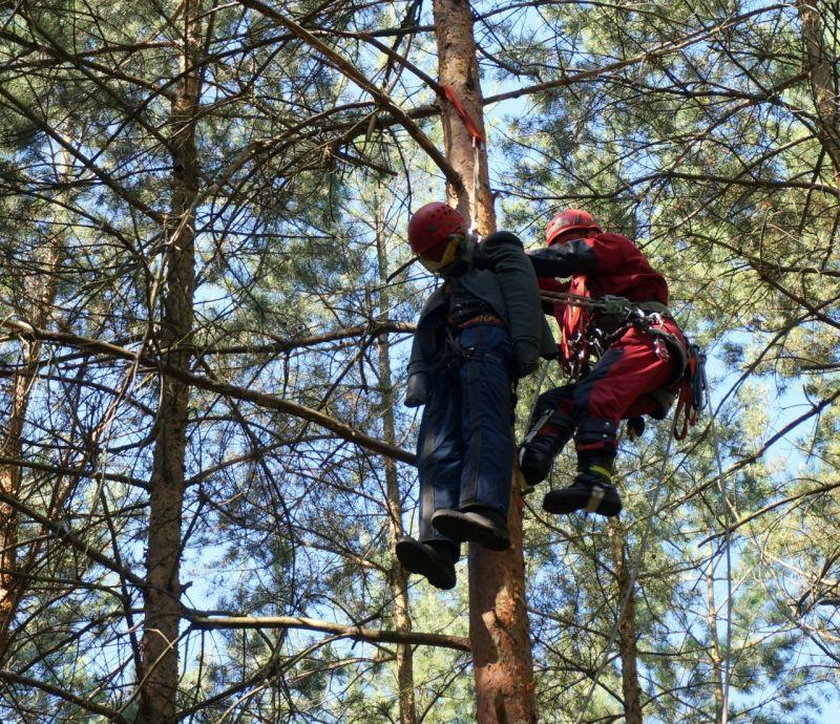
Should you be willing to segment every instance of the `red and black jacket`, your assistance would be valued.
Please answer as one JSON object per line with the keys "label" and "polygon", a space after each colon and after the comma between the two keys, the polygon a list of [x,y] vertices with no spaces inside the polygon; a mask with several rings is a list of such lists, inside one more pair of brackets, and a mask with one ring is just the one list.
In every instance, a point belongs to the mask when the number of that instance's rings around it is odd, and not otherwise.
{"label": "red and black jacket", "polygon": [[567,285],[553,284],[545,278],[568,277],[581,275],[586,278],[586,286],[593,299],[610,295],[625,297],[632,302],[656,301],[668,305],[668,288],[664,277],[651,266],[647,259],[629,238],[613,233],[599,233],[592,237],[577,239],[527,253],[543,288],[567,291]]}

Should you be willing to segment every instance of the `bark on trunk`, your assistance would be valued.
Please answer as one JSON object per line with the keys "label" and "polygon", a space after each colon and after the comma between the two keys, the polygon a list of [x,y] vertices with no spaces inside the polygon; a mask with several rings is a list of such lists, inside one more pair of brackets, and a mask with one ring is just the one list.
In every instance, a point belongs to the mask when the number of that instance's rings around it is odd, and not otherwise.
{"label": "bark on trunk", "polygon": [[[4,503],[0,503],[0,662],[5,660],[9,632],[22,592],[19,577],[17,548],[19,544],[19,519],[16,509]],[[22,340],[20,362],[23,371],[12,378],[11,406],[7,423],[0,439],[0,455],[7,458],[18,459],[23,457],[23,434],[31,390],[35,380],[35,372],[26,366],[39,359],[42,345],[37,339]],[[27,287],[37,290],[29,309],[20,310],[24,317],[39,328],[46,328],[50,320],[58,288],[58,277],[54,272],[59,268],[64,257],[64,242],[61,234],[54,235],[41,251],[40,267],[46,271],[33,279],[24,280]],[[13,464],[0,464],[0,490],[10,496],[17,498],[21,492],[22,468]]]}
{"label": "bark on trunk", "polygon": [[[477,721],[487,724],[500,723],[510,724],[536,722],[532,659],[525,596],[522,521],[523,502],[519,493],[520,477],[514,468],[509,520],[513,549],[503,553],[493,552],[472,544],[469,559],[470,630],[476,689]],[[464,0],[434,0],[433,6],[437,41],[440,84],[452,88],[478,131],[484,135],[482,97],[473,30],[473,17],[469,3]],[[452,103],[440,98],[446,157],[461,176],[471,198],[457,198],[451,188],[447,191],[462,213],[468,214],[481,234],[490,234],[496,227],[493,199],[489,187],[486,150],[482,145],[476,153],[472,134]]]}
{"label": "bark on trunk", "polygon": [[[178,681],[178,656],[177,645],[180,616],[180,593],[179,572],[185,453],[187,438],[189,385],[168,376],[161,378],[160,403],[158,411],[151,483],[143,646],[143,666],[137,723],[142,724],[175,724]],[[168,362],[184,369],[189,369],[193,316],[195,219],[193,206],[197,197],[198,185],[197,153],[195,141],[195,120],[200,90],[197,63],[199,46],[197,20],[201,0],[186,0],[183,6],[181,75],[173,102],[170,125],[172,158],[171,191],[171,211],[166,227],[165,287],[162,296],[160,332],[156,339]]]}
{"label": "bark on trunk", "polygon": [[710,556],[708,571],[706,575],[707,591],[707,622],[709,627],[710,651],[710,661],[712,669],[712,681],[714,689],[715,715],[714,722],[724,722],[725,708],[723,658],[719,641],[719,634],[717,624],[717,611],[714,588],[715,584],[714,574],[715,560],[715,554],[713,549]]}
{"label": "bark on trunk", "polygon": [[813,99],[818,118],[817,135],[833,166],[835,184],[840,186],[840,91],[837,67],[838,59],[835,52],[826,44],[823,24],[817,0],[798,0],[797,5],[802,25],[802,38],[804,49],[804,63],[809,72]]}
{"label": "bark on trunk", "polygon": [[[17,553],[19,520],[16,510],[10,505],[0,502],[0,661],[5,660],[8,635],[18,598],[17,571]],[[25,372],[13,377],[11,407],[9,419],[0,442],[0,455],[19,460],[22,456],[22,435],[29,399],[29,393],[32,377]],[[21,467],[4,463],[0,468],[0,491],[17,499],[21,486]],[[25,365],[33,359],[41,345],[36,341],[24,341],[20,362]]]}
{"label": "bark on trunk", "polygon": [[[469,3],[464,0],[435,0],[433,4],[438,53],[439,81],[442,86],[451,86],[479,132],[484,136],[483,103],[473,30],[473,17]],[[482,147],[476,155],[472,134],[452,103],[444,98],[439,98],[446,156],[448,161],[461,176],[464,186],[472,197],[472,209],[468,198],[458,197],[450,185],[447,190],[451,203],[472,220],[474,226],[484,235],[495,231],[496,225],[494,202],[489,186],[486,149]],[[478,191],[474,189],[476,158],[478,162]]]}
{"label": "bark on trunk", "polygon": [[619,651],[622,664],[622,681],[623,701],[626,724],[641,724],[642,720],[641,693],[638,676],[635,618],[635,598],[633,588],[631,564],[628,563],[624,530],[617,521],[611,520],[608,526],[613,562],[618,584],[618,601],[628,600],[618,623],[618,633]]}
{"label": "bark on trunk", "polygon": [[[523,499],[515,491],[512,497],[508,521],[513,549],[502,553],[489,551],[478,545],[471,545],[469,560],[470,640],[472,649],[476,694],[477,722],[484,724],[531,724],[537,721],[534,691],[533,665],[525,597],[525,572],[522,527]],[[519,487],[518,473],[514,473],[514,491]]]}
{"label": "bark on trunk", "polygon": [[[399,491],[396,462],[393,458],[384,457],[387,503],[391,554],[390,585],[394,603],[394,615],[396,631],[407,632],[412,630],[408,592],[408,576],[396,557],[396,542],[403,534],[401,497]],[[409,644],[399,643],[396,648],[400,724],[417,724],[416,700],[413,672],[413,649]],[[390,340],[388,334],[382,334],[378,342],[379,382],[382,403],[384,439],[390,444],[395,444],[394,396],[390,357]],[[377,251],[380,282],[382,286],[378,307],[380,317],[385,318],[390,308],[387,280],[388,276],[388,258],[383,234],[384,224],[380,207],[377,211]]]}

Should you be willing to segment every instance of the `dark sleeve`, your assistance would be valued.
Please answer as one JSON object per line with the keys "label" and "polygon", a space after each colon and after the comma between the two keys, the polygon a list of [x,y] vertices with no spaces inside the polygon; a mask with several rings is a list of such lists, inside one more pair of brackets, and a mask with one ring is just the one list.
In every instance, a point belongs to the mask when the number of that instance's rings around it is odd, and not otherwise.
{"label": "dark sleeve", "polygon": [[482,253],[491,264],[500,284],[507,308],[515,360],[522,370],[532,368],[537,362],[541,353],[544,321],[540,300],[537,278],[525,252],[521,241],[512,233],[503,231],[492,234],[486,238],[482,244]]}
{"label": "dark sleeve", "polygon": [[429,365],[429,358],[435,356],[438,351],[435,345],[435,328],[440,311],[444,304],[445,298],[442,286],[434,292],[426,302],[417,325],[412,343],[412,348],[407,370],[408,378],[406,391],[405,404],[410,407],[424,405],[428,397],[429,385],[428,371]]}
{"label": "dark sleeve", "polygon": [[576,274],[593,274],[598,267],[598,258],[591,239],[576,239],[566,243],[540,249],[527,254],[538,277],[564,277]]}
{"label": "dark sleeve", "polygon": [[492,268],[499,280],[511,322],[511,336],[515,342],[519,336],[538,340],[541,335],[542,312],[537,278],[525,252],[522,243],[517,236],[509,232],[502,231],[489,235],[482,244],[482,250],[486,257],[492,260]]}

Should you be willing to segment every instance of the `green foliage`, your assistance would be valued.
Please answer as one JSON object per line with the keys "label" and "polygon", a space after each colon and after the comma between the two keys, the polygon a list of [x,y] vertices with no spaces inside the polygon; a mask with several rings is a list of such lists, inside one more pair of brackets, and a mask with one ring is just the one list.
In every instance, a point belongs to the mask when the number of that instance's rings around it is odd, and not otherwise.
{"label": "green foliage", "polygon": [[[671,304],[691,337],[709,349],[713,404],[684,443],[667,445],[669,422],[652,424],[640,443],[621,442],[620,478],[627,511],[613,528],[587,517],[546,518],[533,492],[526,515],[527,591],[541,722],[623,718],[621,673],[614,636],[621,598],[616,572],[622,559],[636,573],[634,635],[645,721],[719,721],[714,698],[730,687],[730,721],[808,723],[837,674],[839,408],[838,404],[837,166],[803,56],[802,25],[795,7],[721,1],[702,3],[474,3],[484,96],[525,88],[520,97],[487,108],[492,182],[505,225],[536,246],[549,216],[561,206],[585,206],[608,228],[632,236],[670,282]],[[0,317],[25,319],[54,333],[39,347],[4,328],[0,356],[0,403],[10,412],[21,375],[32,372],[21,439],[19,500],[55,526],[17,512],[17,599],[0,655],[0,719],[41,723],[102,718],[97,706],[131,721],[137,716],[148,493],[162,379],[153,365],[169,253],[164,223],[173,206],[171,104],[181,71],[184,3],[50,1],[3,5],[0,41]],[[361,3],[272,3],[336,54],[329,60],[288,28],[242,4],[200,5],[201,101],[192,118],[198,158],[192,374],[311,409],[396,447],[412,449],[418,418],[400,402],[410,326],[435,282],[410,260],[403,236],[408,210],[444,194],[443,178],[382,104],[339,72],[336,57],[352,63],[441,146],[433,93],[414,71],[437,73],[428,7],[413,2]],[[401,626],[399,576],[390,551],[394,535],[414,529],[417,475],[306,419],[230,391],[191,387],[181,548],[182,626],[178,704],[184,722],[398,722],[397,646],[296,629],[204,631],[188,622],[197,613],[314,618],[343,625],[392,630]],[[476,720],[469,656],[441,647],[415,646],[412,671],[419,720],[449,724]],[[409,579],[408,612],[413,631],[468,636],[467,565],[460,562],[457,589],[441,594],[416,576]],[[120,359],[92,350],[72,335],[93,338],[148,357]],[[537,391],[530,379],[519,386],[519,437]],[[824,39],[831,49],[838,9],[820,2]],[[551,486],[567,483],[575,464],[568,450],[555,466]],[[399,331],[373,335],[375,322]]]}

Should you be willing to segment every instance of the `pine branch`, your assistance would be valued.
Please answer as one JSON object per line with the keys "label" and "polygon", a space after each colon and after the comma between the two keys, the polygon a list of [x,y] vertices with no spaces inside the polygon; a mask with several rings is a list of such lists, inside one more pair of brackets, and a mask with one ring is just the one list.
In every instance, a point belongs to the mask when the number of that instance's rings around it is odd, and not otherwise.
{"label": "pine branch", "polygon": [[372,96],[382,108],[388,111],[396,118],[409,134],[429,156],[443,173],[448,181],[459,194],[466,193],[462,179],[442,153],[403,110],[394,103],[389,96],[368,80],[364,74],[345,58],[327,46],[312,33],[278,11],[259,0],[240,0],[241,4],[270,18],[289,30],[320,53],[344,75]]}
{"label": "pine branch", "polygon": [[416,458],[414,454],[357,431],[351,426],[341,422],[321,412],[276,396],[235,385],[221,382],[198,375],[142,352],[137,352],[106,342],[69,333],[46,331],[17,320],[5,319],[0,325],[23,335],[27,335],[42,340],[85,349],[90,352],[116,358],[138,361],[140,365],[155,369],[160,373],[196,387],[241,400],[246,400],[264,408],[276,410],[316,424],[331,431],[338,437],[385,456],[412,465],[416,464]]}
{"label": "pine branch", "polygon": [[414,645],[427,645],[466,651],[471,651],[468,639],[461,637],[419,632],[401,632],[341,625],[326,621],[302,617],[284,616],[273,617],[221,616],[191,616],[185,614],[194,629],[280,629],[297,628],[333,634],[361,641],[393,643],[402,643]]}
{"label": "pine branch", "polygon": [[8,670],[0,670],[0,680],[15,684],[19,684],[40,690],[46,693],[64,700],[82,708],[87,711],[103,716],[110,722],[117,722],[121,724],[131,724],[130,720],[126,718],[119,712],[42,681],[30,677],[22,676]]}
{"label": "pine branch", "polygon": [[130,581],[141,590],[145,590],[146,586],[145,580],[123,567],[113,560],[93,548],[83,539],[68,529],[66,525],[57,523],[21,501],[16,497],[8,494],[0,489],[0,502],[10,506],[22,514],[38,523],[63,542],[69,545],[102,566],[118,574],[122,579]]}

